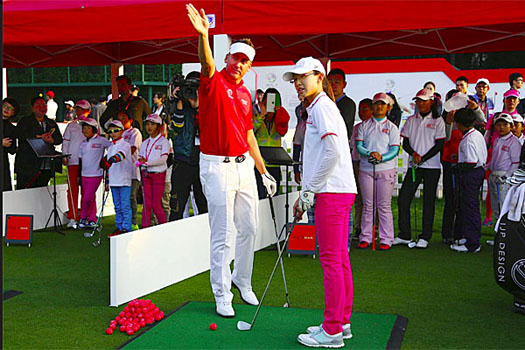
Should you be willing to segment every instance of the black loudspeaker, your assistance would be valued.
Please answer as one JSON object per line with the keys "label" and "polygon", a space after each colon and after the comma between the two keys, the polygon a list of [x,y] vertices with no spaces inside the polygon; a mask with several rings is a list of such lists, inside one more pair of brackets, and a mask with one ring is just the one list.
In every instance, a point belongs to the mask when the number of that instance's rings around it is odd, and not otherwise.
{"label": "black loudspeaker", "polygon": [[493,258],[494,276],[497,284],[506,291],[514,296],[514,311],[525,314],[525,216],[522,216],[520,222],[509,221],[506,214],[501,220],[495,239],[493,254]]}

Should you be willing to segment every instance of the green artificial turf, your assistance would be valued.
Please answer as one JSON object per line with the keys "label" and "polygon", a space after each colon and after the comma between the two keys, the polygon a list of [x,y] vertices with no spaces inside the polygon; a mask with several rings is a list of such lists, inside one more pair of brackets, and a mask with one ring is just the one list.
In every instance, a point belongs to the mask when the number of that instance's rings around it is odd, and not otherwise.
{"label": "green artificial turf", "polygon": [[[122,348],[127,350],[136,349],[244,349],[249,348],[272,349],[305,349],[296,339],[298,334],[303,333],[308,326],[318,323],[323,311],[314,309],[273,307],[262,307],[254,327],[249,331],[239,331],[236,327],[238,319],[251,323],[256,306],[236,305],[237,318],[229,319],[222,318],[215,313],[215,303],[190,302],[172,315]],[[385,349],[392,332],[397,316],[361,313],[354,313],[353,318],[354,327],[352,331],[355,336],[352,340],[345,340],[346,348],[371,349]],[[211,323],[216,323],[217,329],[213,331],[209,329]]]}
{"label": "green artificial turf", "polygon": [[[355,312],[404,315],[409,321],[402,347],[408,349],[446,348],[499,349],[524,348],[525,316],[511,312],[513,297],[495,284],[492,266],[492,248],[483,243],[479,254],[464,254],[453,252],[441,242],[440,231],[443,200],[437,203],[433,238],[427,250],[410,250],[405,247],[395,247],[386,252],[352,249],[351,254],[355,288],[354,307]],[[103,333],[110,322],[122,308],[109,308],[109,241],[105,238],[99,248],[91,246],[92,239],[83,238],[83,231],[67,230],[65,236],[52,232],[35,232],[32,247],[18,246],[3,247],[4,261],[3,285],[24,293],[3,302],[3,348],[11,349],[117,349],[131,338],[119,332],[110,336]],[[294,256],[284,259],[292,308],[320,309],[324,308],[321,267],[318,260],[307,256]],[[213,301],[209,280],[209,273],[205,272],[147,296],[168,315],[187,301]],[[261,296],[276,259],[276,251],[262,251],[255,254],[253,281],[253,289]],[[266,306],[282,306],[285,301],[282,278],[277,272],[265,301]],[[106,233],[113,231],[112,217],[104,219]],[[484,227],[482,241],[493,237],[490,229]],[[234,303],[241,302],[235,289]],[[419,199],[418,204],[420,219],[422,206]],[[258,344],[246,344],[247,349]],[[394,219],[397,213],[394,200]],[[322,321],[320,314],[317,323]]]}

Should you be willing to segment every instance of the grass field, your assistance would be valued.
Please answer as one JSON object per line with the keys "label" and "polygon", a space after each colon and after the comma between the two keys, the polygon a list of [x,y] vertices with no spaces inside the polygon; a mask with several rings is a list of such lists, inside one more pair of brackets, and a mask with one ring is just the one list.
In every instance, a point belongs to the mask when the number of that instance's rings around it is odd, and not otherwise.
{"label": "grass field", "polygon": [[[525,347],[525,317],[511,312],[512,296],[498,287],[494,281],[492,266],[492,249],[483,243],[480,254],[462,254],[453,252],[441,243],[440,228],[443,201],[437,201],[433,240],[427,250],[410,250],[404,247],[395,247],[389,252],[375,252],[355,249],[355,242],[350,254],[353,268],[355,289],[354,310],[359,312],[397,314],[407,317],[409,321],[403,344],[406,349],[462,348],[477,349],[516,349]],[[3,345],[5,349],[116,349],[128,340],[128,336],[119,333],[109,336],[104,333],[108,323],[121,309],[109,308],[109,241],[105,238],[99,248],[91,247],[92,240],[82,237],[83,231],[67,230],[65,237],[53,232],[35,232],[33,247],[17,246],[3,247],[4,260],[3,289],[19,290],[23,293],[3,303]],[[285,263],[292,307],[323,309],[323,304],[322,273],[319,261],[305,256],[285,257]],[[147,296],[168,314],[187,301],[213,301],[209,283],[209,273],[207,272]],[[261,296],[276,258],[276,251],[267,250],[255,253],[253,288]],[[281,306],[285,301],[281,276],[277,273],[266,299],[265,305]],[[112,217],[104,219],[108,233],[112,230]],[[483,241],[492,235],[491,230],[485,227]],[[246,344],[246,348],[257,348],[257,343]],[[206,327],[210,322],[203,316],[202,323]],[[241,302],[237,294],[233,302]],[[398,215],[394,206],[394,219]]]}

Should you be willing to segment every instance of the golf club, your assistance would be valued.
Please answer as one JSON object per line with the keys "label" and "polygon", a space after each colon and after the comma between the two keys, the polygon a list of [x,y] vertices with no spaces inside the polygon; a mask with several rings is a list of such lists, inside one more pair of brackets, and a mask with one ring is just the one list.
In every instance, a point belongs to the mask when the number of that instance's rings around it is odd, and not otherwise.
{"label": "golf club", "polygon": [[[277,243],[278,254],[281,255],[281,251],[280,240],[281,236],[278,232],[274,207],[272,197],[270,196],[268,197],[269,201],[272,218],[273,220],[275,233],[277,240],[276,245]],[[285,273],[283,260],[281,258],[280,260],[281,270],[283,279],[286,299],[286,303],[282,306],[285,307],[290,307],[289,295],[288,291],[286,278]],[[284,251],[285,247],[285,246],[281,247]]]}
{"label": "golf club", "polygon": [[[67,189],[68,195],[69,195],[68,199],[69,199],[71,203],[71,207],[78,207],[78,203],[74,203],[72,191],[72,188],[69,175],[69,167],[66,166],[67,171],[66,169]],[[77,216],[78,210],[79,209],[75,208],[73,213],[72,212],[73,218],[77,223],[73,227],[75,230],[78,226],[78,214]]]}
{"label": "golf club", "polygon": [[413,163],[412,170],[412,181],[415,187],[414,196],[412,200],[413,200],[414,204],[413,209],[414,207],[414,228],[413,232],[415,233],[415,239],[414,239],[409,243],[408,244],[408,248],[412,249],[416,246],[417,242],[417,207],[416,200],[415,196],[417,192],[417,187],[415,177],[415,170],[417,165]]}
{"label": "golf club", "polygon": [[[284,248],[279,254],[278,258],[274,266],[268,282],[265,289],[261,299],[255,313],[251,323],[249,323],[242,321],[238,321],[237,325],[237,329],[241,331],[248,331],[252,329],[255,323],[258,314],[263,303],[265,297],[270,285],[280,260],[282,259],[282,255],[284,251]],[[295,216],[293,221],[287,233],[283,247],[285,247],[298,220],[297,216]]]}
{"label": "golf club", "polygon": [[372,232],[373,236],[372,243],[372,250],[375,251],[376,234],[375,233],[376,228],[375,224],[376,216],[376,164],[374,161],[373,166],[373,215],[373,219]]}
{"label": "golf club", "polygon": [[103,173],[103,183],[102,181],[103,189],[103,194],[102,192],[103,199],[102,204],[98,218],[96,224],[91,233],[87,233],[87,232],[83,235],[86,237],[92,237],[96,229],[98,232],[98,239],[91,244],[95,247],[97,247],[100,245],[101,241],[101,234],[103,225],[102,223],[105,204],[109,196],[109,192],[108,190],[106,194],[106,170],[104,170]]}

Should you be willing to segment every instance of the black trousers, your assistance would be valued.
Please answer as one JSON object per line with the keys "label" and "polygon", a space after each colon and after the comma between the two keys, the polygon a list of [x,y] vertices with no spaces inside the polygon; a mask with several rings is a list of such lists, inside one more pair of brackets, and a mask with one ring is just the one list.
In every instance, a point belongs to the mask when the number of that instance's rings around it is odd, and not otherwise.
{"label": "black trousers", "polygon": [[452,173],[452,167],[456,164],[442,161],[443,175],[443,187],[444,201],[445,199],[442,221],[442,239],[459,239],[463,238],[460,229],[457,217],[458,207],[458,196],[459,186],[458,177]]}
{"label": "black trousers", "polygon": [[409,168],[404,178],[398,199],[398,211],[399,209],[398,220],[399,232],[398,237],[407,240],[411,240],[411,214],[410,207],[418,186],[423,180],[423,215],[421,220],[422,224],[422,231],[419,238],[430,241],[432,234],[435,209],[436,191],[441,171],[441,169],[432,169],[418,168],[415,172],[415,183],[412,178],[412,169]]}
{"label": "black trousers", "polygon": [[483,184],[485,172],[482,167],[478,167],[466,172],[461,173],[459,176],[459,205],[458,218],[460,229],[466,239],[465,245],[470,251],[474,251],[480,246],[481,228],[481,220],[479,194],[481,186]]}
{"label": "black trousers", "polygon": [[[255,167],[255,174],[258,192],[259,199],[263,199],[267,197],[267,193],[266,189],[263,184],[262,179],[262,177],[258,170]],[[281,171],[280,167],[266,167],[267,171],[273,176],[277,183],[277,190],[276,195],[280,194],[279,193],[281,177]]]}
{"label": "black trousers", "polygon": [[199,214],[208,213],[207,202],[202,189],[199,172],[199,166],[180,161],[176,161],[173,165],[173,168],[171,178],[171,187],[170,210],[169,221],[172,221],[182,219],[185,207],[189,197],[190,191],[193,188],[196,203]]}

